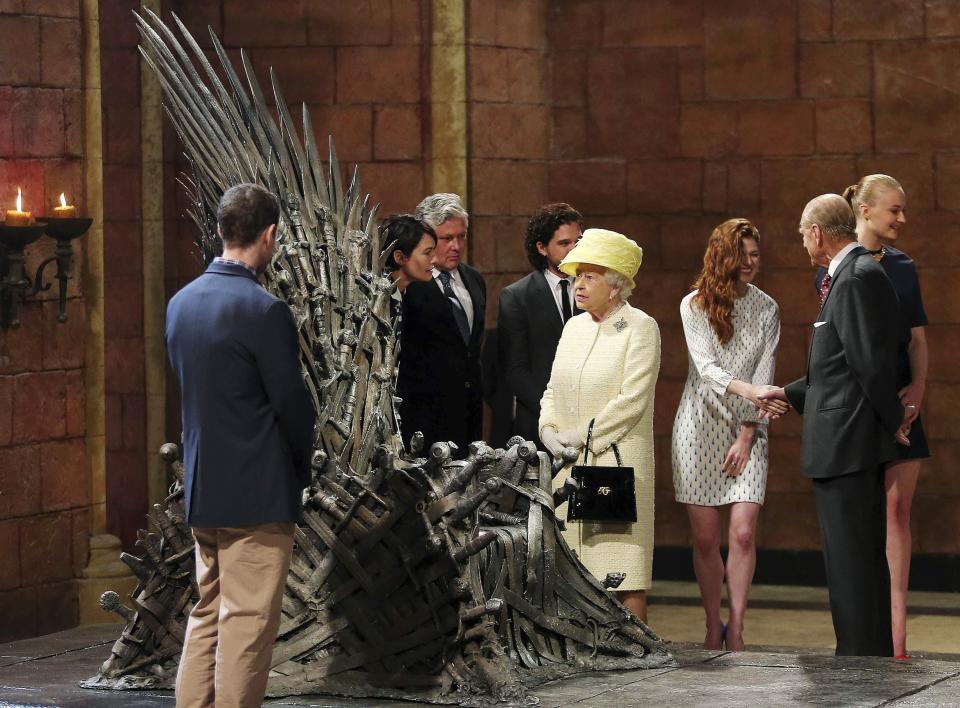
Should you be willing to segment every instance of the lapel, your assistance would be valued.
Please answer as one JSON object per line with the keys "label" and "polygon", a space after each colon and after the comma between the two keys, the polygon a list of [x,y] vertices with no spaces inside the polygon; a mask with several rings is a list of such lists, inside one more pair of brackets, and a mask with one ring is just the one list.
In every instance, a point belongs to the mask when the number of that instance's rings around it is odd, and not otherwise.
{"label": "lapel", "polygon": [[473,324],[471,332],[471,342],[476,338],[479,324],[481,330],[483,324],[485,303],[483,300],[482,293],[472,277],[469,277],[463,263],[458,266],[458,273],[471,298],[473,309]]}
{"label": "lapel", "polygon": [[[826,296],[818,314],[817,321],[824,321],[824,312],[832,294],[835,286],[842,273],[861,255],[867,252],[863,247],[858,246],[851,250],[837,268],[834,274],[831,278],[830,286]],[[811,360],[813,342],[815,334],[811,337],[808,352],[806,375],[806,379],[809,383],[810,358]]]}
{"label": "lapel", "polygon": [[548,316],[544,318],[550,329],[559,339],[564,324],[555,299],[543,271],[537,270],[532,274],[531,293],[532,304],[531,313],[537,313],[544,312],[553,313],[553,317]]}

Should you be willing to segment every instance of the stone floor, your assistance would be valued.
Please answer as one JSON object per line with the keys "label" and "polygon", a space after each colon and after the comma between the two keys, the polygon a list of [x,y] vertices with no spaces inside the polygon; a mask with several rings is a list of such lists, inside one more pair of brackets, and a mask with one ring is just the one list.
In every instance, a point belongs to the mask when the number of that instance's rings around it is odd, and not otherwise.
{"label": "stone floor", "polygon": [[[910,643],[913,659],[903,662],[886,659],[842,659],[831,656],[830,622],[822,589],[755,588],[747,632],[754,650],[742,653],[710,652],[699,649],[694,642],[702,637],[702,618],[694,585],[658,583],[651,594],[650,623],[662,634],[675,640],[670,646],[677,664],[656,670],[587,674],[542,686],[534,691],[545,708],[572,706],[607,708],[635,706],[767,706],[779,704],[831,706],[960,706],[960,595],[917,595],[911,598]],[[158,708],[174,705],[170,692],[109,692],[80,689],[76,682],[93,675],[118,633],[118,625],[97,625],[0,645],[0,707],[67,706],[74,708]],[[269,706],[328,706],[333,707],[404,706],[410,703],[315,697],[299,697],[268,701]]]}

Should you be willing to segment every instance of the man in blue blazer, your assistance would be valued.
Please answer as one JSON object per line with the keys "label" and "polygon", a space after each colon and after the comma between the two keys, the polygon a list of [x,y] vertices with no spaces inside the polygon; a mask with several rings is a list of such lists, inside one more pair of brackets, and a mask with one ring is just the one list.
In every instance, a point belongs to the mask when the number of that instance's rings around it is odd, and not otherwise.
{"label": "man in blue blazer", "polygon": [[894,439],[901,439],[904,410],[897,394],[894,364],[898,338],[897,322],[898,298],[882,267],[856,241],[855,218],[847,202],[838,195],[821,195],[806,205],[799,225],[803,243],[813,264],[829,268],[821,294],[821,309],[812,331],[806,376],[760,397],[787,400],[803,417],[800,469],[805,477],[812,479],[821,533],[832,616],[837,640],[836,655],[892,656],[890,589],[885,547],[885,496],[882,464],[894,457]]}
{"label": "man in blue blazer", "polygon": [[169,357],[182,391],[185,511],[195,538],[199,597],[188,622],[176,686],[177,706],[261,705],[279,621],[282,596],[291,556],[295,523],[300,514],[302,489],[309,484],[315,417],[311,398],[301,375],[297,331],[289,306],[263,289],[257,279],[273,257],[279,212],[277,197],[255,184],[240,184],[226,191],[218,207],[218,232],[224,244],[223,256],[213,260],[206,272],[177,293],[168,305],[165,339]]}

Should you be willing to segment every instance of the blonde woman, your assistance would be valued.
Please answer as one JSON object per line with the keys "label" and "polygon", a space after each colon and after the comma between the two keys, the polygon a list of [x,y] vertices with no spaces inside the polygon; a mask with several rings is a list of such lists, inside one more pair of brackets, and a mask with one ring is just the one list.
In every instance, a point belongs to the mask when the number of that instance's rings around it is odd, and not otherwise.
{"label": "blonde woman", "polygon": [[[653,422],[654,392],[660,365],[660,336],[656,320],[627,303],[642,256],[642,248],[620,233],[599,229],[588,229],[558,267],[562,272],[575,277],[574,292],[580,314],[568,320],[559,343],[549,382],[542,399],[539,427],[542,442],[556,458],[566,445],[584,451],[590,421],[594,421],[590,449],[591,465],[617,466],[613,445],[619,449],[623,465],[634,469],[638,521],[633,523],[568,522],[564,538],[593,576],[601,579],[611,572],[627,573],[616,597],[644,622],[647,616],[646,591],[651,585],[654,519],[654,465]],[[569,476],[569,466],[557,476],[554,484],[561,487]]]}
{"label": "blonde woman", "polygon": [[[893,653],[897,659],[906,659],[906,606],[911,555],[910,512],[922,459],[931,456],[920,417],[928,365],[928,350],[924,331],[928,321],[924,310],[916,267],[912,259],[894,246],[905,223],[906,196],[899,182],[888,175],[872,173],[846,189],[844,195],[857,217],[857,237],[861,246],[873,252],[896,290],[900,305],[899,315],[901,334],[896,356],[897,388],[906,412],[905,431],[910,445],[897,444],[897,458],[885,464],[886,516],[887,525],[886,552],[890,574]],[[817,275],[817,288],[819,292],[825,269]]]}

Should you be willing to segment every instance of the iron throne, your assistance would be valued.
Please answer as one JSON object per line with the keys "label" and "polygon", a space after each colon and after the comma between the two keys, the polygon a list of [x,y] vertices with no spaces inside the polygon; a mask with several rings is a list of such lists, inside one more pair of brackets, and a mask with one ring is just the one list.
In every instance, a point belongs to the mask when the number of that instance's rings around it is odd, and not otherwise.
{"label": "iron throne", "polygon": [[[325,170],[304,105],[301,142],[275,76],[270,72],[276,119],[242,51],[243,83],[213,31],[210,36],[219,65],[216,69],[177,17],[172,17],[180,38],[152,12],[135,18],[143,41],[139,50],[163,86],[166,111],[182,142],[192,173],[181,181],[190,195],[199,251],[207,261],[217,253],[214,212],[223,190],[239,182],[259,182],[283,197],[276,258],[262,278],[265,287],[290,305],[299,328],[302,367],[318,412],[312,483],[306,491],[282,607],[283,617],[273,656],[268,695],[324,693],[363,697],[405,698],[466,705],[537,702],[527,691],[530,686],[579,671],[660,666],[672,660],[660,638],[616,601],[610,591],[622,578],[594,579],[560,537],[549,457],[518,437],[496,451],[476,441],[464,460],[453,460],[451,445],[438,442],[425,455],[417,435],[406,452],[399,437],[394,391],[397,336],[390,309],[391,281],[383,276],[386,244],[379,243],[375,209],[361,193],[357,171],[344,191],[332,141]],[[98,674],[83,684],[92,688],[171,688],[189,611],[196,599],[191,535],[184,521],[181,465],[177,446],[168,443],[160,452],[177,477],[165,502],[155,506],[138,538],[144,557],[121,556],[141,580],[127,607],[115,593],[105,593],[101,605],[120,614],[127,623]]]}

